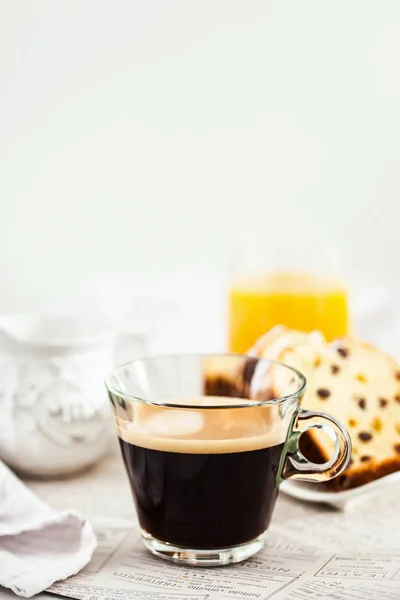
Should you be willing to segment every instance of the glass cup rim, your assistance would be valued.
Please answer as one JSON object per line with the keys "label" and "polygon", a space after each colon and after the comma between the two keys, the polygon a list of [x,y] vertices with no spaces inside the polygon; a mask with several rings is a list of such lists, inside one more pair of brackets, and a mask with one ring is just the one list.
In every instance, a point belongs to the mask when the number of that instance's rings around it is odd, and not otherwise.
{"label": "glass cup rim", "polygon": [[[203,410],[251,408],[262,406],[274,406],[282,404],[291,399],[300,399],[304,393],[307,384],[306,377],[297,369],[282,362],[239,353],[219,352],[212,353],[177,353],[165,354],[136,358],[114,368],[105,381],[105,385],[109,393],[119,397],[128,402],[138,402],[159,407],[171,408],[185,410]],[[118,371],[139,363],[150,363],[161,359],[163,360],[189,358],[208,358],[211,357],[229,357],[246,360],[254,358],[261,363],[267,365],[275,365],[283,367],[297,375],[299,379],[299,386],[297,390],[289,394],[272,399],[255,401],[243,398],[243,403],[227,404],[217,404],[209,406],[147,400],[138,396],[124,392],[115,387],[112,383],[112,379]]]}

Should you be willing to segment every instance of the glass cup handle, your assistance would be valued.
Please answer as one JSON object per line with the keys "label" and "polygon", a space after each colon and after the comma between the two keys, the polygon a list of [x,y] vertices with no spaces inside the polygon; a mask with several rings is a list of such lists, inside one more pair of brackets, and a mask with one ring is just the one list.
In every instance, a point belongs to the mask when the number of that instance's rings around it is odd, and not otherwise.
{"label": "glass cup handle", "polygon": [[[352,449],[351,439],[347,430],[339,421],[329,414],[310,411],[299,408],[294,414],[286,441],[280,465],[280,482],[290,478],[310,482],[322,482],[330,480],[340,474],[348,465]],[[299,441],[302,434],[313,429],[325,432],[333,442],[334,446],[332,455],[329,460],[321,464],[310,461],[302,454],[299,445]],[[306,426],[300,429],[295,428],[299,421],[306,421]]]}

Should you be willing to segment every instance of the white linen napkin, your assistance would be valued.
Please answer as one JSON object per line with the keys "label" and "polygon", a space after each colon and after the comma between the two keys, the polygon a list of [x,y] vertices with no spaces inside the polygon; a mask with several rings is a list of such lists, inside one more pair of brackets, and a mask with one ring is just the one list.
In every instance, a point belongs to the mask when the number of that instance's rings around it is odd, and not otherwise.
{"label": "white linen napkin", "polygon": [[79,513],[72,511],[57,513],[40,500],[0,461],[0,585],[9,588],[16,594],[23,597],[30,597],[45,590],[55,582],[78,573],[90,560],[97,543],[94,532],[89,522]]}

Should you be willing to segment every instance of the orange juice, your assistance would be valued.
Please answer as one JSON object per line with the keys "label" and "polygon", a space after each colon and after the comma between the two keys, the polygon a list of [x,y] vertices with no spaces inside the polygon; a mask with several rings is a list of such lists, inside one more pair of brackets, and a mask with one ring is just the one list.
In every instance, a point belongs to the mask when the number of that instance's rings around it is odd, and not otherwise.
{"label": "orange juice", "polygon": [[331,278],[318,276],[306,273],[286,273],[282,272],[261,276],[248,277],[236,280],[231,288],[230,295],[229,334],[229,348],[231,352],[245,353],[261,335],[277,324],[305,331],[320,330],[328,340],[345,335],[348,331],[348,296],[346,286],[340,281]]}

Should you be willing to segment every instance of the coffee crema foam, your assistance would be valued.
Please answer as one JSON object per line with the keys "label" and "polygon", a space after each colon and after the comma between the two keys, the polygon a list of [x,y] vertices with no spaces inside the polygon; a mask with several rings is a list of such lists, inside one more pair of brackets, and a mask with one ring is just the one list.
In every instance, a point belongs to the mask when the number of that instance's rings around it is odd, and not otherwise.
{"label": "coffee crema foam", "polygon": [[197,406],[201,408],[169,408],[137,402],[129,406],[129,420],[116,416],[118,434],[121,440],[140,447],[168,452],[192,454],[217,454],[241,452],[264,449],[284,443],[289,424],[281,419],[277,405],[247,407],[243,408],[207,408],[215,405],[220,406],[239,405],[245,403],[244,399],[205,396],[191,399],[168,400],[168,403]]}

